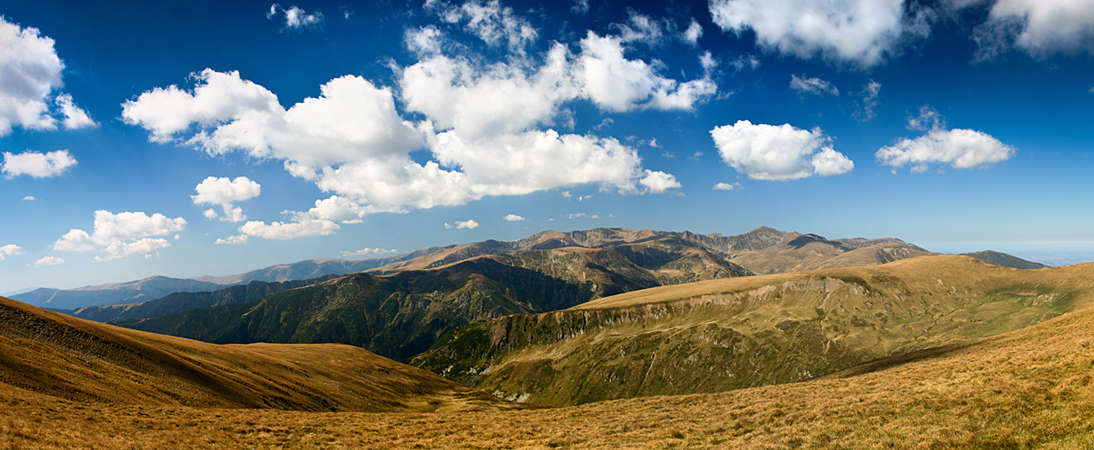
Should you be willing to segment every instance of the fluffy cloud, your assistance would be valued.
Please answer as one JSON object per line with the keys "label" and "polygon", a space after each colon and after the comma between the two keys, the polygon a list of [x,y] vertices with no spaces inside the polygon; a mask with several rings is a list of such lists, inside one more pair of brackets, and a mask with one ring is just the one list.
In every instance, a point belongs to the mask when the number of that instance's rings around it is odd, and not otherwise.
{"label": "fluffy cloud", "polygon": [[892,166],[895,170],[906,165],[912,165],[912,172],[924,172],[932,164],[948,165],[956,169],[967,169],[987,166],[1012,158],[1016,148],[1006,145],[986,133],[967,129],[955,129],[951,130],[935,129],[925,135],[914,139],[903,139],[893,146],[884,147],[878,150],[875,155],[881,164]]}
{"label": "fluffy cloud", "polygon": [[522,53],[527,45],[534,42],[538,36],[538,32],[528,21],[513,14],[512,7],[501,7],[498,0],[492,0],[488,2],[469,1],[457,7],[442,1],[426,1],[426,7],[437,12],[444,21],[453,24],[462,24],[467,31],[477,36],[489,45],[495,46],[505,42],[511,51]]}
{"label": "fluffy cloud", "polygon": [[[1094,3],[1086,1],[1064,0],[998,0],[992,4],[987,21],[974,30],[973,38],[979,45],[978,59],[986,59],[1015,47],[1036,58],[1044,58],[1056,53],[1072,54],[1081,51],[1094,52]],[[950,0],[951,7],[961,8],[984,2],[980,1],[960,1]]]}
{"label": "fluffy cloud", "polygon": [[645,170],[645,176],[638,182],[647,188],[651,193],[662,193],[670,189],[682,187],[673,175],[659,171]]}
{"label": "fluffy cloud", "polygon": [[737,182],[731,183],[718,182],[711,190],[739,190],[744,188]]}
{"label": "fluffy cloud", "polygon": [[623,38],[611,36],[602,37],[590,31],[580,43],[581,51],[575,70],[582,89],[582,95],[591,100],[602,109],[612,111],[624,111],[640,108],[668,110],[689,110],[717,93],[717,85],[710,79],[706,77],[681,83],[658,75],[652,66],[641,60],[627,60],[623,54]]}
{"label": "fluffy cloud", "polygon": [[734,124],[713,128],[711,134],[724,162],[750,178],[755,179],[780,181],[804,178],[814,175],[828,176],[846,173],[853,169],[853,162],[844,155],[832,149],[829,138],[818,129],[810,131],[796,128],[788,124],[777,126],[762,124],[753,124],[745,119]]}
{"label": "fluffy cloud", "polygon": [[834,2],[821,2],[810,0],[712,0],[709,5],[713,20],[722,30],[740,35],[747,29],[754,29],[759,45],[808,60],[818,54],[833,60],[851,61],[866,67],[880,63],[886,55],[897,51],[905,35],[922,33],[916,26],[922,23],[903,20],[904,2],[891,0],[853,0]]}
{"label": "fluffy cloud", "polygon": [[[238,177],[232,180],[226,177],[220,178],[209,176],[194,188],[198,194],[191,197],[194,204],[199,204],[221,205],[225,217],[221,220],[232,222],[240,222],[247,219],[240,208],[233,205],[233,203],[253,198],[260,195],[261,188],[259,184],[245,177]],[[203,213],[209,220],[218,217],[214,210],[210,209]]]}
{"label": "fluffy cloud", "polygon": [[[50,93],[61,87],[64,64],[55,52],[53,39],[40,35],[38,29],[31,27],[22,28],[0,16],[0,136],[8,134],[15,125],[31,129],[55,129],[57,120],[51,116],[49,101]],[[76,106],[69,95],[61,94],[54,100],[61,110],[66,128],[77,128],[94,125],[87,113]]]}
{"label": "fluffy cloud", "polygon": [[565,46],[557,44],[549,51],[544,64],[533,73],[529,73],[522,67],[499,63],[477,71],[468,60],[436,56],[403,69],[400,78],[401,93],[408,110],[425,114],[441,129],[455,128],[464,136],[471,138],[522,131],[534,125],[550,125],[554,116],[558,114],[559,105],[578,96],[579,90],[570,74],[570,67]]}
{"label": "fluffy cloud", "polygon": [[283,30],[292,30],[307,27],[313,27],[318,26],[323,23],[324,18],[323,14],[318,10],[310,14],[298,7],[294,5],[287,9],[282,8],[280,4],[272,4],[266,14],[267,19],[271,20],[280,12],[284,14],[285,22]]}
{"label": "fluffy cloud", "polygon": [[318,220],[304,217],[291,222],[274,222],[267,224],[261,221],[250,221],[239,228],[240,235],[232,236],[223,242],[218,240],[218,243],[242,243],[247,241],[247,236],[253,236],[270,240],[285,240],[308,236],[329,235],[341,227],[329,220]]}
{"label": "fluffy cloud", "polygon": [[[559,118],[572,124],[572,112],[561,108],[572,100],[587,99],[608,110],[655,109],[689,110],[718,91],[710,76],[681,83],[661,76],[647,62],[623,58],[622,38],[588,35],[582,42],[582,53],[573,56],[566,45],[556,43],[539,60],[523,56],[485,66],[477,59],[442,55],[438,30],[427,28],[406,33],[407,45],[425,59],[407,67],[394,67],[399,90],[379,87],[362,78],[348,75],[323,84],[319,98],[308,98],[285,110],[273,93],[233,72],[222,73],[208,69],[194,76],[194,88],[154,88],[123,104],[123,120],[151,131],[150,141],[183,143],[214,155],[240,151],[254,158],[282,160],[288,173],[305,179],[333,195],[306,212],[291,212],[287,222],[249,222],[223,243],[241,243],[243,235],[278,239],[332,233],[340,223],[359,222],[365,215],[380,212],[401,212],[444,205],[459,205],[488,196],[521,195],[541,190],[597,183],[602,190],[633,194],[661,192],[680,185],[671,174],[643,169],[636,150],[613,139],[561,133],[549,128]],[[485,21],[498,19],[504,25],[507,9],[494,10],[496,3],[470,3],[456,9],[445,4],[428,5],[487,40],[492,35]],[[405,120],[396,109],[395,91],[408,112],[425,116],[418,124]],[[614,92],[615,76],[628,80],[623,93]],[[242,212],[225,205],[224,216],[242,219]],[[432,158],[410,157],[413,150],[428,149]],[[214,209],[205,211],[207,218],[221,217]]]}
{"label": "fluffy cloud", "polygon": [[9,245],[0,246],[0,261],[4,260],[6,256],[24,255],[22,248],[20,246],[12,244],[7,244]]}
{"label": "fluffy cloud", "polygon": [[19,154],[14,154],[7,152],[3,153],[4,161],[0,168],[0,172],[9,178],[21,175],[26,175],[36,178],[42,178],[56,176],[62,173],[69,168],[77,164],[76,159],[69,154],[68,150],[59,150],[45,153],[29,151]]}
{"label": "fluffy cloud", "polygon": [[79,229],[72,229],[52,245],[53,250],[81,252],[98,250],[106,254],[106,258],[96,257],[96,261],[104,261],[134,254],[142,254],[147,258],[158,255],[157,250],[171,246],[166,239],[152,237],[163,236],[185,229],[186,221],[182,218],[171,219],[159,213],[149,216],[142,212],[125,212],[114,214],[104,210],[95,211],[94,229],[91,234]]}
{"label": "fluffy cloud", "polygon": [[56,97],[55,103],[61,108],[61,113],[64,117],[62,124],[68,129],[76,129],[80,128],[93,127],[98,125],[95,121],[90,118],[86,111],[76,106],[70,94],[61,94]]}
{"label": "fluffy cloud", "polygon": [[62,85],[61,75],[64,65],[55,52],[53,39],[39,35],[39,30],[31,27],[23,28],[11,23],[0,17],[0,136],[8,134],[13,126],[21,126],[33,129],[55,129],[55,120],[49,116],[49,106],[46,100],[52,90]]}
{"label": "fluffy cloud", "polygon": [[480,225],[475,221],[470,219],[466,221],[455,221],[454,225],[446,222],[444,225],[446,229],[453,229],[451,228],[460,229],[473,229],[478,227]]}
{"label": "fluffy cloud", "polygon": [[42,258],[38,260],[33,264],[34,268],[40,268],[44,266],[56,265],[64,263],[64,260],[61,258],[53,256],[48,256]]}
{"label": "fluffy cloud", "polygon": [[514,222],[522,221],[527,220],[523,217],[518,215],[513,214],[509,214],[503,217],[503,219],[507,221]]}
{"label": "fluffy cloud", "polygon": [[806,93],[816,95],[830,94],[838,97],[839,91],[835,86],[828,82],[815,77],[809,78],[804,76],[800,77],[793,75],[789,87],[801,93]]}

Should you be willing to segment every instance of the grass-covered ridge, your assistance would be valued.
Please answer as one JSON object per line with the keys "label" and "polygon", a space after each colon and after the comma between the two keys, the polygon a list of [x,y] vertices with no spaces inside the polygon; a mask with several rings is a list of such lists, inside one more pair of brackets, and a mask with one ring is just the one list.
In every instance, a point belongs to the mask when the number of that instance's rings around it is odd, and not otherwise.
{"label": "grass-covered ridge", "polygon": [[880,358],[1006,332],[1044,321],[1089,303],[1094,265],[1026,271],[990,265],[962,256],[930,256],[899,261],[881,266],[822,270],[797,273],[717,280],[656,288],[598,299],[564,311],[503,317],[451,332],[412,363],[448,377],[504,396],[541,404],[562,405],[630,397],[722,391],[806,380]]}

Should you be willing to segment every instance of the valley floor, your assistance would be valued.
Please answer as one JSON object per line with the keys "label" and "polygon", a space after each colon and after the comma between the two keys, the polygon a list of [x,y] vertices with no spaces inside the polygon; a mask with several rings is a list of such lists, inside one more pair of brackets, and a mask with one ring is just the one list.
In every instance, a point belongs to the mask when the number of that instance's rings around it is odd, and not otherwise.
{"label": "valley floor", "polygon": [[1025,329],[942,351],[924,352],[918,360],[906,358],[871,364],[867,373],[846,372],[808,382],[754,388],[718,394],[659,397],[602,402],[573,407],[498,411],[482,408],[446,413],[314,413],[268,410],[117,406],[71,403],[19,390],[0,394],[0,447],[5,448],[656,448],[1030,448],[1066,449],[1094,447],[1094,312],[1086,308]]}

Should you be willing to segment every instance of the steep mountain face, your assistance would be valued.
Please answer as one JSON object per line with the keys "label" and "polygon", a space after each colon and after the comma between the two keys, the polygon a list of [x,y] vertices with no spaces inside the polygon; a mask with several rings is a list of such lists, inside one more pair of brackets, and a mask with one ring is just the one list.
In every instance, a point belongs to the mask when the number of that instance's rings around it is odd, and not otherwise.
{"label": "steep mountain face", "polygon": [[816,270],[807,272],[715,280],[676,286],[665,286],[598,299],[564,311],[507,316],[479,323],[445,334],[431,350],[412,359],[411,364],[439,373],[456,382],[537,404],[565,405],[620,398],[712,392],[805,380],[876,359],[1022,328],[1090,303],[1094,293],[1094,264],[1029,272],[989,265],[971,258],[940,255],[903,260],[880,266]]}
{"label": "steep mountain face", "polygon": [[964,253],[961,255],[969,256],[991,264],[1014,268],[1028,270],[1050,267],[1043,264],[1029,261],[1007,254],[989,250],[976,252]]}
{"label": "steep mountain face", "polygon": [[505,265],[488,258],[480,258],[429,271],[409,271],[382,277],[363,274],[351,275],[314,285],[268,295],[259,301],[190,310],[181,313],[142,319],[127,319],[115,323],[131,328],[219,343],[273,342],[278,343],[340,343],[361,346],[381,355],[401,360],[427,350],[443,332],[471,323],[510,314],[539,312],[566,308],[592,299],[602,287],[596,282],[571,283],[527,269]]}
{"label": "steep mountain face", "polygon": [[269,408],[308,411],[420,411],[461,408],[475,404],[486,406],[498,404],[428,372],[383,358],[362,349],[343,345],[274,345],[220,346],[114,327],[58,314],[0,297],[0,401],[16,398],[15,404],[65,400],[73,402],[119,405],[184,406],[228,408]]}
{"label": "steep mountain face", "polygon": [[137,302],[155,299],[174,292],[188,292],[209,291],[223,288],[220,284],[188,279],[179,279],[161,276],[153,276],[139,281],[92,286],[69,290],[42,288],[29,292],[12,296],[12,299],[36,306],[60,309],[74,309],[88,306]]}
{"label": "steep mountain face", "polygon": [[274,283],[254,281],[245,285],[238,285],[210,292],[176,292],[155,300],[137,303],[92,306],[75,310],[56,310],[58,312],[85,319],[100,322],[107,322],[125,319],[138,318],[177,313],[191,309],[256,301],[269,294],[282,291],[315,284],[339,277],[342,275],[327,275],[317,278],[305,280]]}

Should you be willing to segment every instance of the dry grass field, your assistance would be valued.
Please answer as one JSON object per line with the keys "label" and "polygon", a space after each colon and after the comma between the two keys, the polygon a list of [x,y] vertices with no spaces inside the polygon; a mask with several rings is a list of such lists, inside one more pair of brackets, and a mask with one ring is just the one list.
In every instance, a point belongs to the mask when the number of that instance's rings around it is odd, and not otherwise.
{"label": "dry grass field", "polygon": [[1022,330],[956,347],[869,366],[867,373],[846,373],[807,382],[742,390],[727,393],[620,400],[573,407],[500,411],[479,406],[456,412],[408,413],[305,412],[276,410],[134,406],[77,403],[6,388],[0,410],[0,445],[4,448],[610,448],[946,448],[1015,449],[1025,448],[1078,449],[1094,447],[1094,391],[1089,384],[1094,376],[1094,310],[1084,309]]}
{"label": "dry grass field", "polygon": [[[814,380],[718,393],[626,399],[555,408],[521,408],[491,400],[427,376],[405,385],[414,373],[396,363],[376,369],[383,360],[350,357],[367,354],[345,346],[215,346],[177,339],[107,328],[4,301],[0,353],[5,374],[0,385],[0,448],[669,448],[784,448],[885,449],[889,448],[1094,449],[1094,307],[1082,307],[1020,330],[879,360]],[[157,350],[175,355],[193,370],[202,369],[247,389],[208,392],[205,399],[229,392],[268,394],[296,382],[302,393],[259,405],[224,400],[199,402],[169,395],[173,383],[195,383],[180,369],[160,376],[134,362],[159,363],[168,359],[148,359]],[[1073,285],[1076,304],[1088,299],[1091,280],[1083,266],[1014,273],[1034,277],[1043,271],[1055,290]],[[10,365],[25,360],[42,361],[37,370],[79,387],[78,391],[48,390],[11,374]],[[46,339],[11,325],[20,312],[47,322],[61,335],[88,336],[80,340]],[[348,403],[338,408],[313,408],[317,398],[347,399],[364,393],[399,403],[372,409]],[[95,337],[125,350],[89,357]],[[334,394],[356,385],[353,395]],[[52,359],[34,358],[54,352]],[[401,379],[405,384],[382,384]],[[371,381],[358,377],[372,373]]]}

